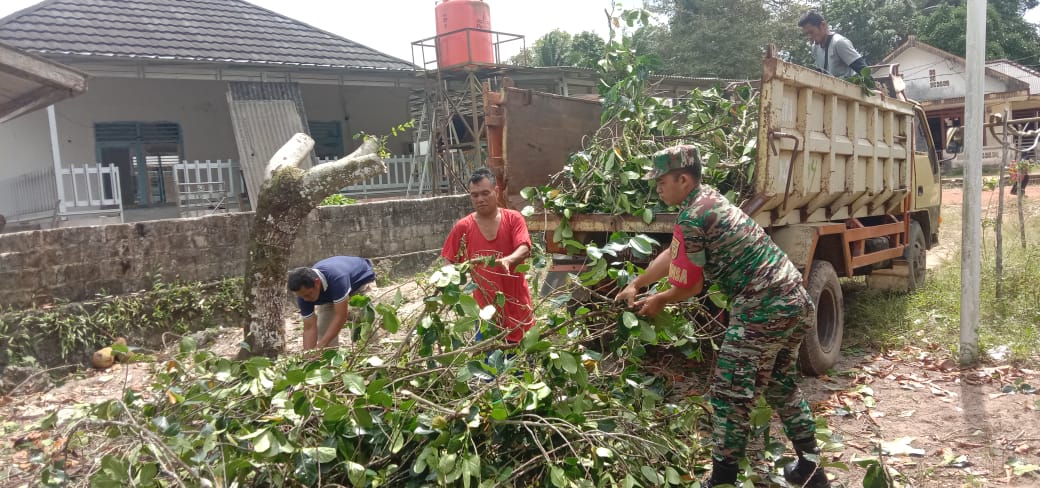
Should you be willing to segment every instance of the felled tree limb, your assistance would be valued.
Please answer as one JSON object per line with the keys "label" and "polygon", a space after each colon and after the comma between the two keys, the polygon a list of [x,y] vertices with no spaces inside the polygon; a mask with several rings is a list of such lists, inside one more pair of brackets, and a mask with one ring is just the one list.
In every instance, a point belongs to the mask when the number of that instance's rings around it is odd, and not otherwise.
{"label": "felled tree limb", "polygon": [[299,167],[310,153],[315,141],[305,134],[297,134],[275,153],[267,168],[269,172],[258,197],[245,276],[245,299],[250,305],[249,320],[244,329],[245,341],[249,348],[241,355],[259,355],[275,357],[285,351],[284,319],[287,305],[285,282],[292,245],[305,218],[324,198],[352,184],[386,172],[386,166],[379,156],[379,143],[374,140],[367,140],[352,154],[339,160],[319,165],[305,171]]}

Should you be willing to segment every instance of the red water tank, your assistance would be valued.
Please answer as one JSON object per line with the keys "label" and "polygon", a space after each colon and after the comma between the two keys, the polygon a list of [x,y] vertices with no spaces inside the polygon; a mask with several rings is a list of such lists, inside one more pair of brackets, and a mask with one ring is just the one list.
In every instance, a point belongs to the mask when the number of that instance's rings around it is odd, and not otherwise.
{"label": "red water tank", "polygon": [[479,29],[487,31],[491,29],[489,5],[481,0],[445,0],[435,7],[438,59],[438,69],[494,64],[495,60],[491,33],[487,32],[466,31],[447,34],[462,29]]}

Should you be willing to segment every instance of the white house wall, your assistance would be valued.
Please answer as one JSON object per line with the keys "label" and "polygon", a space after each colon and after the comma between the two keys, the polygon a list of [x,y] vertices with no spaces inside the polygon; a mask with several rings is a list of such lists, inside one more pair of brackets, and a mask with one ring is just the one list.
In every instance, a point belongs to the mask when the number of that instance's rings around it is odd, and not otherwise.
{"label": "white house wall", "polygon": [[[339,121],[345,138],[344,147],[348,153],[361,144],[353,139],[353,135],[362,131],[374,135],[390,135],[390,129],[409,120],[407,101],[411,90],[404,88],[353,86],[315,85],[300,85],[308,120],[326,122]],[[402,154],[413,141],[409,134],[388,138],[388,150],[395,154]]]}
{"label": "white house wall", "polygon": [[27,173],[48,164],[52,164],[49,132],[46,111],[40,110],[0,124],[0,180],[10,177]]}
{"label": "white house wall", "polygon": [[[193,160],[239,159],[227,103],[227,81],[142,79],[124,78],[92,78],[87,93],[56,105],[58,133],[61,144],[61,156],[65,165],[97,162],[93,124],[100,122],[174,122],[180,125],[185,159]],[[381,135],[389,133],[390,128],[408,120],[407,88],[321,85],[301,85],[309,120],[343,121],[344,146],[349,151],[358,144],[351,136],[360,131]],[[41,110],[0,125],[0,179],[18,175],[53,164],[46,112]],[[388,140],[388,148],[395,153],[401,153],[411,141],[409,134]]]}
{"label": "white house wall", "polygon": [[[901,54],[892,62],[900,64],[900,70],[907,85],[907,95],[912,99],[920,101],[937,100],[964,97],[966,90],[966,82],[963,65],[918,48],[912,47]],[[995,93],[1009,91],[1006,83],[990,76],[986,76],[984,88],[985,93]],[[935,80],[930,77],[930,70],[935,70]]]}

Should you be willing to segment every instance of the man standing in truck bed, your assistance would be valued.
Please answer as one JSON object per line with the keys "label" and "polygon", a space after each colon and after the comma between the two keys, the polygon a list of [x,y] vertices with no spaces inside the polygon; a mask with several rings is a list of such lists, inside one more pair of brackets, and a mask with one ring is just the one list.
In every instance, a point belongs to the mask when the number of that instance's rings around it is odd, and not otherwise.
{"label": "man standing in truck bed", "polygon": [[[524,274],[514,270],[530,254],[531,242],[526,222],[518,211],[498,208],[498,193],[494,176],[488,169],[476,170],[469,182],[470,196],[475,212],[460,219],[454,226],[447,238],[440,255],[451,263],[458,263],[481,257],[492,257],[496,260],[492,266],[476,265],[473,278],[479,288],[474,297],[481,307],[492,305],[498,309],[496,319],[500,328],[507,331],[506,341],[516,343],[533,324],[533,307],[529,289]],[[505,305],[499,308],[496,297],[499,292],[505,297]]]}
{"label": "man standing in truck bed", "polygon": [[[695,146],[677,146],[653,155],[653,168],[644,178],[657,180],[657,191],[663,202],[681,207],[670,249],[662,253],[616,297],[646,316],[656,315],[667,305],[699,295],[706,279],[720,286],[731,300],[730,320],[717,360],[710,396],[713,413],[713,467],[711,477],[703,487],[737,483],[738,460],[744,457],[750,428],[750,414],[757,393],[756,382],[764,386],[764,397],[782,419],[785,433],[794,444],[799,459],[785,467],[784,476],[792,485],[821,488],[830,486],[825,473],[804,454],[818,455],[814,417],[797,387],[796,352],[814,314],[814,305],[802,285],[802,275],[757,223],[713,188],[701,185],[701,162]],[[635,301],[640,290],[667,276],[672,288]]]}
{"label": "man standing in truck bed", "polygon": [[822,15],[814,10],[810,10],[799,20],[798,25],[812,44],[811,48],[816,61],[816,68],[832,76],[844,78],[859,74],[867,65],[864,59],[854,47],[850,40],[839,34],[830,32],[829,25]]}

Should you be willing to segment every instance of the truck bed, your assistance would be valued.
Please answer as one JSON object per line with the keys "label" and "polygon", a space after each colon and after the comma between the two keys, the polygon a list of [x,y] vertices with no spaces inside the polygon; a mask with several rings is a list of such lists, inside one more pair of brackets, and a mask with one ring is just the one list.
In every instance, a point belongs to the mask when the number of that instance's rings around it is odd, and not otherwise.
{"label": "truck bed", "polygon": [[753,182],[755,193],[744,206],[745,211],[763,226],[780,226],[793,224],[833,221],[902,212],[911,184],[911,169],[913,158],[911,139],[915,114],[913,104],[879,92],[866,96],[862,88],[827,75],[773,58],[766,58],[763,69],[757,163]]}

